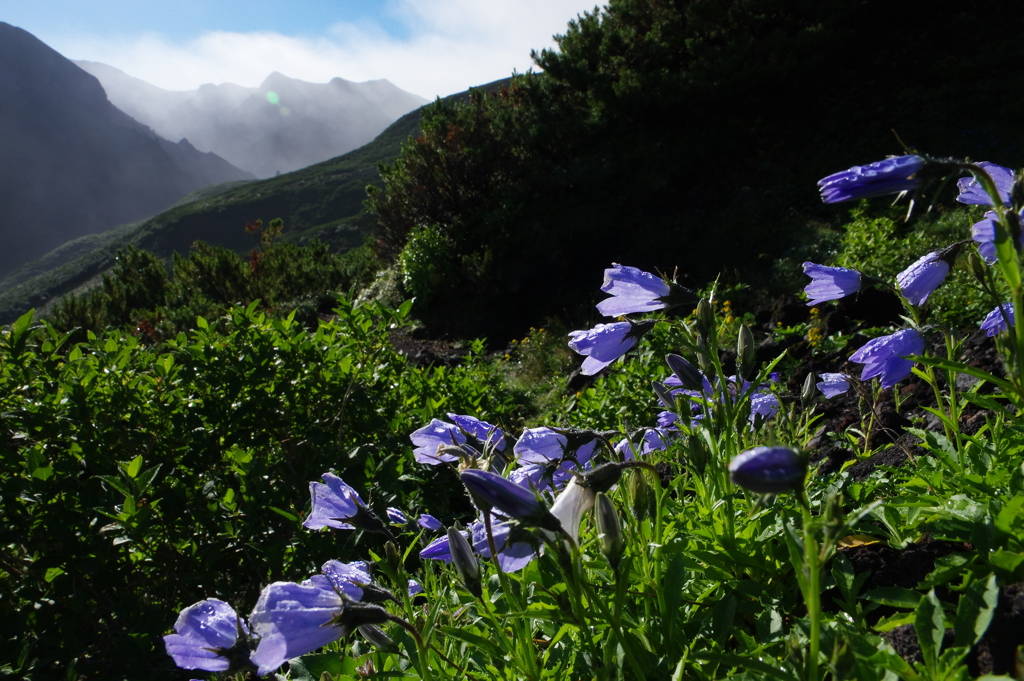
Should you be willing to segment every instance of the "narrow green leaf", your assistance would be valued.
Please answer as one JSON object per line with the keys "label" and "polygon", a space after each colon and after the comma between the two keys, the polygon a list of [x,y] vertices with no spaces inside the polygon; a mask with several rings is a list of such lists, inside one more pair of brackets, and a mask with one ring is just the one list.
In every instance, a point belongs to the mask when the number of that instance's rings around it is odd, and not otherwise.
{"label": "narrow green leaf", "polygon": [[954,645],[958,647],[970,647],[976,644],[981,639],[991,622],[996,606],[999,592],[995,574],[990,574],[988,579],[984,581],[976,581],[961,595],[954,623]]}
{"label": "narrow green leaf", "polygon": [[918,641],[926,667],[934,679],[938,667],[941,645],[945,629],[943,612],[941,604],[932,588],[926,595],[922,597],[915,611],[915,620],[914,627],[918,637]]}

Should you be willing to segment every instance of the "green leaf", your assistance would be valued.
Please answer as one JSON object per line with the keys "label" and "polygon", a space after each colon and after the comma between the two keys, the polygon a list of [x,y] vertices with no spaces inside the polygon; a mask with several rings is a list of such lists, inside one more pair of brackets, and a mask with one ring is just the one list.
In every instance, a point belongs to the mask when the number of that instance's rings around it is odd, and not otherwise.
{"label": "green leaf", "polygon": [[893,586],[891,587],[882,587],[871,590],[863,595],[863,599],[886,606],[901,608],[913,609],[918,606],[921,596],[917,591],[900,587]]}
{"label": "green leaf", "polygon": [[918,641],[926,667],[934,679],[939,662],[940,651],[945,629],[943,612],[941,604],[932,588],[926,595],[922,597],[915,611],[915,618],[914,627],[918,637]]}
{"label": "green leaf", "polygon": [[290,521],[295,522],[299,520],[298,516],[285,510],[275,506],[269,506],[270,510],[271,510],[277,513]]}
{"label": "green leaf", "polygon": [[495,659],[501,659],[504,653],[490,640],[483,636],[469,632],[462,627],[439,626],[436,628],[447,636],[457,639],[485,653]]}
{"label": "green leaf", "polygon": [[995,574],[990,574],[986,581],[976,581],[961,595],[954,623],[954,645],[958,647],[972,647],[981,639],[991,622],[996,606],[999,592]]}
{"label": "green leaf", "polygon": [[977,377],[998,387],[1005,393],[1012,393],[1014,390],[1012,384],[1007,381],[975,367],[966,364],[935,356],[911,356],[907,358],[917,362],[945,370],[961,373]]}
{"label": "green leaf", "polygon": [[142,466],[143,460],[142,454],[133,459],[130,463],[125,470],[125,471],[129,478],[134,479],[137,477]]}

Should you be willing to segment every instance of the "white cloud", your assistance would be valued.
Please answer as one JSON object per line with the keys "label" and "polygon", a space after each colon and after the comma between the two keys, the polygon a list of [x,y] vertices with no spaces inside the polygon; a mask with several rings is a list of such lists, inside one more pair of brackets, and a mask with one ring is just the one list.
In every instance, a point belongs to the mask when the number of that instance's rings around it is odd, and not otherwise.
{"label": "white cloud", "polygon": [[162,88],[177,90],[193,89],[204,83],[231,82],[250,87],[258,85],[273,70],[306,81],[325,82],[336,76],[353,81],[386,78],[404,90],[429,98],[451,94],[532,68],[529,50],[553,47],[552,35],[564,33],[569,20],[594,7],[583,0],[396,0],[388,4],[387,13],[408,27],[408,38],[396,39],[374,24],[346,23],[329,26],[320,37],[293,37],[271,32],[246,33],[210,32],[184,43],[175,43],[156,32],[121,41],[101,37],[66,39],[50,45],[69,58],[103,62]]}

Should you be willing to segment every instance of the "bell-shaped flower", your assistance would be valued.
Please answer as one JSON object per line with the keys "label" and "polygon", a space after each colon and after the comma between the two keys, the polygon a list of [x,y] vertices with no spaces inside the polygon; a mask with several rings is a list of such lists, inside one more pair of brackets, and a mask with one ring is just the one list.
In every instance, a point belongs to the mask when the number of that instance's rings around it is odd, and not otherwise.
{"label": "bell-shaped flower", "polygon": [[506,445],[503,432],[495,426],[470,416],[447,413],[452,423],[434,419],[427,425],[413,432],[409,437],[415,446],[413,453],[415,460],[419,463],[434,465],[459,461],[458,452],[452,453],[451,448],[470,448],[465,452],[478,454],[490,450],[503,451]]}
{"label": "bell-shaped flower", "polygon": [[750,413],[749,420],[753,423],[759,416],[763,421],[772,418],[778,411],[781,405],[776,395],[770,392],[762,391],[751,394],[750,401]]}
{"label": "bell-shaped flower", "polygon": [[688,289],[636,268],[613,263],[612,268],[604,270],[604,280],[600,290],[613,296],[598,303],[597,307],[602,316],[615,317],[631,314],[641,314],[685,304],[693,304],[697,302],[697,296]]}
{"label": "bell-shaped flower", "polygon": [[[978,253],[985,263],[991,265],[998,260],[995,243],[997,231],[995,221],[997,217],[995,212],[989,211],[984,214],[984,219],[972,225],[971,232],[972,239],[977,243]],[[1021,221],[1021,215],[1010,212],[1009,217]],[[1020,246],[1024,247],[1024,232],[1018,241]]]}
{"label": "bell-shaped flower", "polygon": [[[496,522],[492,521],[492,533],[496,548],[499,568],[506,573],[515,572],[527,566],[536,558],[537,552],[536,540],[521,526],[515,523],[506,521]],[[478,520],[470,526],[473,549],[484,558],[490,558],[491,554],[485,523]]]}
{"label": "bell-shaped flower", "polygon": [[326,473],[321,476],[325,483],[310,482],[310,490],[312,505],[311,512],[302,525],[309,529],[320,529],[328,526],[337,529],[357,529],[356,526],[345,521],[355,518],[364,505],[357,491],[347,484],[339,477],[331,473]]}
{"label": "bell-shaped flower", "polygon": [[363,561],[357,561],[346,563],[333,559],[328,561],[321,567],[321,571],[328,580],[333,588],[353,600],[360,601],[363,597],[363,588],[371,583],[372,579],[369,573],[369,565]]}
{"label": "bell-shaped flower", "polygon": [[807,465],[806,459],[795,450],[787,447],[768,447],[762,446],[745,451],[733,459],[728,466],[733,483],[751,491],[761,493],[780,493],[798,489],[803,483],[806,475]]}
{"label": "bell-shaped flower", "polygon": [[538,491],[542,491],[550,484],[561,485],[569,479],[573,470],[583,470],[591,460],[598,444],[598,434],[592,431],[580,431],[568,429],[554,429],[547,427],[539,427],[525,430],[513,448],[518,463],[523,467],[514,471],[512,477],[519,483],[523,482],[521,478],[528,477],[530,482]]}
{"label": "bell-shaped flower", "polygon": [[407,580],[407,593],[410,598],[425,592],[424,587],[416,580],[411,578]]}
{"label": "bell-shaped flower", "polygon": [[226,671],[232,666],[233,650],[240,638],[244,642],[249,634],[249,628],[238,616],[233,608],[223,601],[211,598],[194,604],[182,610],[174,625],[175,633],[163,637],[166,650],[177,666],[186,669],[210,671]]}
{"label": "bell-shaped flower", "polygon": [[[434,560],[439,560],[445,562],[450,562],[453,560],[451,544],[448,535],[443,535],[433,541],[420,551],[419,556],[421,559]],[[468,537],[467,531],[461,531],[463,538]]]}
{"label": "bell-shaped flower", "polygon": [[992,337],[1007,330],[1008,327],[1007,322],[1011,325],[1015,324],[1015,311],[1013,303],[1004,303],[990,312],[981,323],[980,328],[985,331],[988,337]]}
{"label": "bell-shaped flower", "polygon": [[811,307],[823,302],[839,299],[861,290],[864,284],[863,274],[855,270],[841,267],[831,267],[809,262],[803,262],[803,272],[813,280],[805,287],[804,291],[810,299],[807,304]]}
{"label": "bell-shaped flower", "polygon": [[[1003,205],[1009,205],[1014,181],[1014,174],[1011,169],[989,162],[980,162],[976,164],[987,172],[996,186],[999,198]],[[958,180],[957,184],[960,192],[956,200],[961,203],[972,205],[994,205],[992,197],[985,191],[980,182],[973,177],[965,177]]]}
{"label": "bell-shaped flower", "polygon": [[537,527],[549,529],[557,523],[551,516],[547,507],[534,490],[517,484],[497,474],[487,471],[472,469],[461,472],[460,478],[475,500],[480,504],[481,510],[488,510],[492,507],[530,527]]}
{"label": "bell-shaped flower", "polygon": [[389,522],[393,525],[403,527],[409,524],[408,518],[405,515],[401,510],[394,507],[388,507],[386,510],[386,514]]}
{"label": "bell-shaped flower", "polygon": [[850,361],[865,365],[860,378],[865,381],[879,376],[882,388],[890,388],[909,375],[914,363],[905,357],[919,355],[924,351],[925,339],[919,332],[913,329],[905,329],[892,334],[871,340],[850,357]]}
{"label": "bell-shaped flower", "polygon": [[891,157],[881,161],[862,166],[856,166],[823,178],[818,184],[823,202],[832,203],[864,199],[883,195],[899,193],[916,189],[922,184],[921,172],[927,164],[926,158],[916,155],[907,155],[898,157]]}
{"label": "bell-shaped flower", "polygon": [[258,674],[262,676],[272,673],[288,660],[316,650],[344,636],[348,631],[334,622],[344,607],[344,599],[327,584],[321,582],[318,586],[310,582],[305,585],[287,582],[274,582],[263,590],[249,618],[250,626],[259,639],[258,648],[251,654],[251,661],[258,666]]}
{"label": "bell-shaped flower", "polygon": [[424,529],[435,531],[439,531],[443,529],[443,524],[438,519],[431,515],[427,514],[421,514],[417,520],[417,524]]}
{"label": "bell-shaped flower", "polygon": [[826,399],[830,399],[846,392],[850,389],[850,384],[847,376],[841,373],[823,373],[819,375],[820,381],[816,383],[816,387],[820,390]]}
{"label": "bell-shaped flower", "polygon": [[942,282],[948,274],[962,244],[955,244],[945,249],[929,253],[923,256],[897,275],[897,282],[904,298],[911,304],[917,306],[923,305],[931,294]]}
{"label": "bell-shaped flower", "polygon": [[569,348],[586,357],[580,371],[586,375],[594,375],[625,354],[637,344],[638,340],[654,326],[655,320],[643,320],[638,322],[627,321],[608,324],[599,324],[592,329],[572,331],[569,335]]}
{"label": "bell-shaped flower", "polygon": [[635,459],[634,452],[642,456],[648,454],[653,451],[663,451],[667,449],[667,445],[668,433],[656,428],[648,428],[643,431],[643,435],[638,447],[634,446],[629,438],[625,438],[616,444],[615,451],[623,461],[630,461]]}

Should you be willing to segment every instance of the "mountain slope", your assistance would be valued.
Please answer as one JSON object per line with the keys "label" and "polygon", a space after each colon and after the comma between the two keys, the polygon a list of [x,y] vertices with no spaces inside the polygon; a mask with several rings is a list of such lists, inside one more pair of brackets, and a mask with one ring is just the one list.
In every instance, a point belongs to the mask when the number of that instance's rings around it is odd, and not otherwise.
{"label": "mountain slope", "polygon": [[260,177],[293,171],[346,153],[370,141],[400,116],[424,104],[427,100],[402,90],[384,79],[355,84],[337,77],[325,84],[305,82],[274,72],[257,88],[247,88],[229,83],[204,85],[193,91],[170,91],[159,88],[103,63],[78,61],[79,66],[99,79],[112,103],[165,138],[176,140],[185,138],[199,149],[213,152]]}
{"label": "mountain slope", "polygon": [[189,192],[208,184],[252,177],[213,154],[205,154],[186,144],[175,144],[161,138],[111,105],[98,81],[21,28],[0,22],[0,147],[0,204],[4,210],[4,220],[0,228],[0,276],[74,238],[156,214]]}
{"label": "mountain slope", "polygon": [[[113,266],[117,250],[132,244],[168,259],[174,251],[185,253],[196,239],[242,251],[256,246],[251,235],[245,234],[245,224],[260,218],[266,223],[279,216],[285,223],[284,238],[306,239],[318,237],[340,251],[361,245],[370,225],[363,211],[367,185],[380,183],[378,163],[393,161],[400,153],[401,143],[420,132],[420,109],[399,118],[367,145],[339,157],[295,172],[262,181],[223,184],[196,191],[168,210],[152,218],[72,241],[24,266],[0,281],[0,324],[8,324],[30,308],[45,309],[64,294],[92,286],[101,274]],[[507,78],[479,88],[491,91],[508,82]],[[446,99],[463,100],[469,95],[461,92]]]}

